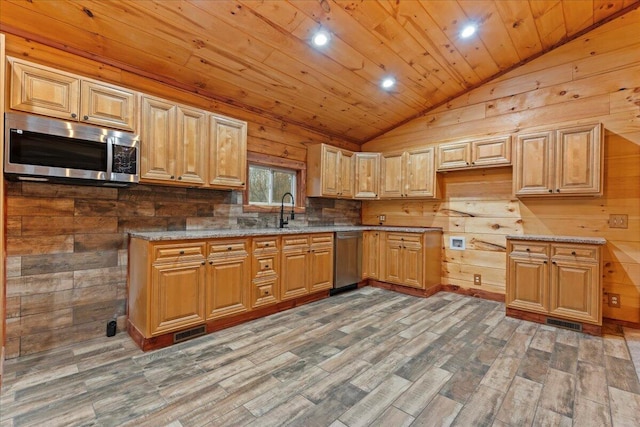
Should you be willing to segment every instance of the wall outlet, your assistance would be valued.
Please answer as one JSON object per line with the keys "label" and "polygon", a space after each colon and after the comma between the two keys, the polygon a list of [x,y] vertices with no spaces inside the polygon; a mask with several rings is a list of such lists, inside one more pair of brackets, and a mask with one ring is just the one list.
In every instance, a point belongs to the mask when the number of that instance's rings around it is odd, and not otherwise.
{"label": "wall outlet", "polygon": [[481,275],[479,274],[474,274],[474,285],[481,286]]}
{"label": "wall outlet", "polygon": [[378,219],[380,223],[382,223],[386,221],[386,215],[382,214],[378,216]]}
{"label": "wall outlet", "polygon": [[608,297],[609,299],[608,304],[611,308],[612,307],[620,308],[620,294],[616,294],[610,293],[609,292]]}
{"label": "wall outlet", "polygon": [[626,214],[610,214],[609,219],[609,227],[612,228],[618,228],[627,229],[628,227],[628,215]]}

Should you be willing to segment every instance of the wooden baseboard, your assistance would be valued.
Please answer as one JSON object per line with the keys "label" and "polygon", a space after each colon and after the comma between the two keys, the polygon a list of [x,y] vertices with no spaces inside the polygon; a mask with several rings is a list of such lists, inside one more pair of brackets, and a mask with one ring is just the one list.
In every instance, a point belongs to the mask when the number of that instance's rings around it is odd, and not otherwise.
{"label": "wooden baseboard", "polygon": [[440,285],[441,290],[447,292],[470,296],[479,298],[489,300],[500,302],[505,302],[505,295],[500,293],[492,292],[487,291],[474,288],[465,288],[455,285]]}
{"label": "wooden baseboard", "polygon": [[[544,314],[536,313],[529,312],[510,308],[506,307],[506,316],[528,321],[539,323],[546,324],[546,319],[554,316],[548,316]],[[571,321],[582,325],[582,332],[591,335],[598,336],[602,336],[602,326],[581,322]]]}
{"label": "wooden baseboard", "polygon": [[393,291],[396,292],[413,296],[422,297],[428,297],[433,295],[441,290],[439,285],[434,286],[428,289],[421,289],[398,285],[386,282],[376,281],[378,280],[369,279],[368,284],[370,286]]}
{"label": "wooden baseboard", "polygon": [[618,326],[630,328],[635,329],[640,329],[640,323],[635,322],[631,322],[617,319],[607,318],[603,318],[603,323],[605,323],[611,325],[618,325]]}
{"label": "wooden baseboard", "polygon": [[[234,326],[252,320],[263,317],[316,301],[329,297],[329,290],[307,295],[260,308],[224,318],[212,320],[205,323],[192,325],[183,330],[190,330],[199,326],[205,325],[207,334]],[[147,338],[127,319],[127,331],[135,343],[144,351],[153,350],[173,345],[174,333],[183,331],[181,330],[173,331],[153,337]]]}

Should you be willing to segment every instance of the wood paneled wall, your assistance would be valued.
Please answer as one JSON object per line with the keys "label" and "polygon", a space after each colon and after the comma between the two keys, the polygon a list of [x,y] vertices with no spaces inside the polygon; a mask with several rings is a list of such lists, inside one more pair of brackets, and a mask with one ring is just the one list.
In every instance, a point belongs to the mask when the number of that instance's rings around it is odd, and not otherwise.
{"label": "wood paneled wall", "polygon": [[[605,139],[604,196],[600,198],[518,199],[512,193],[512,167],[438,174],[442,198],[437,201],[367,202],[363,203],[363,223],[377,224],[377,215],[386,213],[388,225],[440,226],[444,228],[443,283],[473,288],[473,273],[482,274],[482,289],[504,293],[506,267],[505,234],[541,234],[604,237],[608,242],[605,249],[604,291],[621,294],[621,308],[614,308],[604,305],[603,316],[635,323],[640,322],[640,32],[640,10],[636,10],[526,65],[364,145],[363,151],[381,151],[422,146],[460,138],[515,133],[535,127],[602,121],[606,130]],[[608,226],[609,214],[629,214],[629,229],[613,229]],[[464,236],[468,247],[464,252],[449,249],[450,236]]]}
{"label": "wood paneled wall", "polygon": [[[122,329],[126,304],[126,234],[129,230],[152,231],[210,228],[234,228],[275,227],[278,213],[243,212],[242,194],[238,192],[190,189],[140,185],[125,189],[119,189],[35,183],[8,183],[8,192],[4,198],[7,208],[7,285],[6,289],[7,359],[105,335],[106,322],[116,315]],[[353,150],[359,146],[211,100],[196,94],[183,91],[144,77],[7,34],[7,54],[13,56],[124,86],[248,121],[248,150],[252,153],[263,154],[305,162],[308,143],[323,142]],[[360,224],[361,203],[357,201],[307,199],[305,214],[297,214],[291,226]]]}

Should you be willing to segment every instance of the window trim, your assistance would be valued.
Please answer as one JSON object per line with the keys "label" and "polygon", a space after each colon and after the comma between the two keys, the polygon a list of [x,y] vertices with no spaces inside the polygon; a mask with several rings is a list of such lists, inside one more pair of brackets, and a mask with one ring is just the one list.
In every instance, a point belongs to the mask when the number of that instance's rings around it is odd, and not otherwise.
{"label": "window trim", "polygon": [[247,163],[246,167],[247,185],[243,193],[243,212],[270,212],[275,213],[280,212],[280,206],[273,206],[249,204],[249,165],[252,164],[258,166],[295,170],[296,174],[296,187],[295,204],[294,213],[305,213],[306,189],[306,163],[302,161],[278,157],[259,153],[247,152]]}

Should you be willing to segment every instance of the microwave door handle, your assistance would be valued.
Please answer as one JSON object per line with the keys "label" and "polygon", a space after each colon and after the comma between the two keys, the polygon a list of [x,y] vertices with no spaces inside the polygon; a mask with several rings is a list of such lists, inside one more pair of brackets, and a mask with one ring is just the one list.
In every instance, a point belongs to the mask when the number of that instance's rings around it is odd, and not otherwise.
{"label": "microwave door handle", "polygon": [[112,168],[113,166],[113,146],[115,141],[115,137],[108,137],[106,141],[107,145],[107,157],[106,178],[109,180],[113,180]]}

